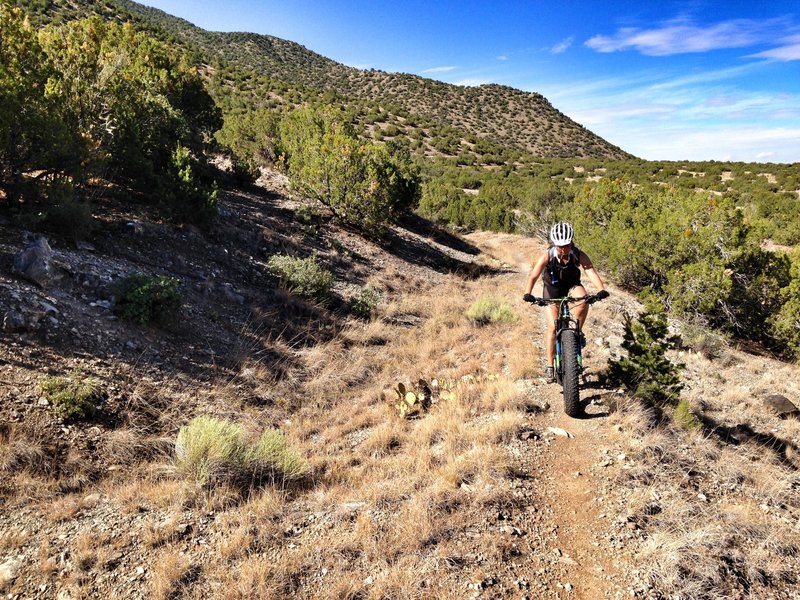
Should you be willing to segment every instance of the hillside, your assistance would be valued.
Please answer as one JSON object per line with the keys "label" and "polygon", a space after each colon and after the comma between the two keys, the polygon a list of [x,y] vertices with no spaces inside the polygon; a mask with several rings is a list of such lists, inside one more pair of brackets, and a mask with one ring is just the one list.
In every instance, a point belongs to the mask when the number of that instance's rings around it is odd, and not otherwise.
{"label": "hillside", "polygon": [[313,52],[296,43],[271,36],[248,33],[226,33],[208,32],[159,11],[124,0],[121,5],[154,25],[167,31],[176,38],[200,49],[205,59],[234,65],[277,80],[323,91],[331,91],[345,97],[371,101],[450,126],[489,140],[540,156],[565,157],[625,158],[629,155],[573,121],[557,110],[540,94],[524,92],[500,85],[456,86],[412,75],[348,67]]}
{"label": "hillside", "polygon": [[[702,164],[531,158],[401,111],[396,113],[217,63],[192,69],[202,53],[193,42],[191,60],[135,29],[93,19],[37,33],[23,14],[2,4],[6,63],[0,159],[0,592],[10,598],[348,598],[357,599],[444,598],[798,598],[800,491],[798,365],[776,360],[800,355],[800,256],[782,250],[800,241],[797,170],[791,165]],[[564,415],[560,387],[545,382],[542,311],[520,299],[529,269],[545,247],[535,233],[557,219],[569,218],[609,285],[610,299],[592,306],[583,354],[582,419]],[[619,388],[603,378],[626,355],[642,305],[628,289],[672,309],[661,339],[638,337],[644,360]],[[32,1],[40,23],[97,12],[113,22],[140,19],[113,2]],[[347,197],[351,214],[313,187],[321,171],[300,169],[305,150],[313,161],[345,156],[332,170],[365,192]],[[280,142],[294,157],[277,168],[242,163],[211,140],[220,126],[238,129],[239,158],[264,154]],[[369,143],[331,116],[329,144],[298,133],[316,131],[313,116],[346,114],[344,103],[371,125]],[[368,228],[361,209],[377,197],[403,207]],[[647,367],[676,373],[682,386],[661,399]],[[417,164],[402,161],[403,136],[414,137]],[[283,107],[309,102],[313,107],[276,120]],[[384,179],[353,176],[365,164]],[[416,213],[408,204],[417,185],[423,188]],[[263,90],[264,112],[248,103]]]}
{"label": "hillside", "polygon": [[[587,351],[590,372],[583,392],[589,419],[569,420],[562,412],[559,389],[541,380],[541,319],[518,299],[538,241],[515,236],[482,233],[459,239],[414,220],[392,230],[384,245],[365,240],[289,196],[282,176],[267,172],[256,189],[224,189],[219,220],[206,234],[191,227],[172,228],[116,202],[98,206],[98,229],[90,245],[52,237],[52,279],[41,288],[11,273],[12,257],[28,243],[25,233],[0,222],[3,322],[0,362],[0,464],[4,510],[0,520],[0,587],[13,597],[241,598],[530,597],[542,598],[796,596],[798,487],[796,469],[797,421],[777,419],[762,402],[772,392],[795,398],[798,369],[718,345],[710,358],[685,350],[687,396],[709,429],[692,435],[665,423],[653,429],[636,403],[597,385],[596,377],[622,344],[621,311],[637,311],[637,302],[612,286],[612,298],[594,308]],[[199,414],[240,422],[252,435],[273,427],[281,431],[311,468],[302,481],[198,484],[175,458],[177,433]],[[137,325],[116,316],[114,283],[133,271],[175,277],[182,297],[180,317],[162,328]],[[268,267],[270,257],[283,252],[315,257],[335,275],[334,296],[325,303],[309,302],[283,290]],[[382,390],[419,378],[458,382],[455,395],[416,419],[402,420]],[[96,412],[86,420],[59,418],[44,388],[60,376],[93,380]],[[477,326],[464,316],[469,306],[485,295],[504,299],[518,317],[517,323]],[[380,297],[369,320],[348,316],[350,302],[367,285]]]}
{"label": "hillside", "polygon": [[[540,94],[524,92],[501,85],[456,86],[412,75],[351,68],[315,53],[296,43],[270,36],[251,33],[229,33],[209,32],[161,11],[128,0],[67,2],[56,0],[37,12],[45,22],[56,18],[72,18],[89,14],[99,14],[106,18],[139,22],[159,35],[176,41],[193,52],[196,58],[210,65],[222,66],[309,90],[332,93],[344,98],[379,104],[391,114],[413,121],[421,120],[458,129],[465,136],[474,136],[536,156],[555,157],[619,159],[631,157],[628,153],[609,143],[558,111]],[[25,2],[35,8],[39,3]]]}

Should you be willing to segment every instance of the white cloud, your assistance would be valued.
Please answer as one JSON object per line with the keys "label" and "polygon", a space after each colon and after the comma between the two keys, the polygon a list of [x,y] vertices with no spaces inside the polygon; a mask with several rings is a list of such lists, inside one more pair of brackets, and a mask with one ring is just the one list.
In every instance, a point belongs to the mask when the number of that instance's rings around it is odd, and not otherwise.
{"label": "white cloud", "polygon": [[550,54],[559,54],[563,53],[573,44],[574,40],[574,36],[571,36],[559,42],[550,49]]}
{"label": "white cloud", "polygon": [[800,128],[764,128],[760,127],[736,128],[718,126],[699,129],[687,127],[663,131],[654,136],[652,130],[629,131],[624,133],[629,145],[623,147],[634,154],[650,159],[721,160],[720,156],[724,152],[726,160],[741,161],[763,161],[767,159],[776,162],[800,162]]}
{"label": "white cloud", "polygon": [[506,61],[510,58],[506,55],[500,55],[495,58],[499,61]]}
{"label": "white cloud", "polygon": [[769,50],[750,55],[751,58],[767,58],[782,61],[789,61],[800,60],[800,34],[794,36],[790,36],[781,41],[784,45]]}
{"label": "white cloud", "polygon": [[667,22],[659,27],[649,29],[631,28],[620,28],[614,36],[596,35],[585,42],[586,46],[599,52],[607,53],[631,49],[635,49],[643,54],[653,56],[665,56],[677,54],[705,52],[712,50],[747,47],[763,43],[772,43],[775,38],[786,34],[790,24],[784,19],[771,19],[763,21],[744,19],[731,20],[705,26],[696,25],[687,19],[681,18]]}
{"label": "white cloud", "polygon": [[426,69],[419,72],[425,74],[436,74],[452,72],[458,68],[457,66],[442,66]]}
{"label": "white cloud", "polygon": [[485,78],[469,77],[471,78],[466,78],[456,81],[451,82],[453,85],[471,87],[476,87],[482,85],[490,84],[494,82],[491,78]]}
{"label": "white cloud", "polygon": [[682,75],[679,71],[667,72],[644,70],[621,77],[610,77],[563,82],[559,81],[537,87],[558,109],[604,138],[637,156],[653,160],[723,160],[800,162],[800,96],[795,93],[748,90],[739,85],[739,78],[747,73],[770,68],[770,62],[758,61],[744,66]]}

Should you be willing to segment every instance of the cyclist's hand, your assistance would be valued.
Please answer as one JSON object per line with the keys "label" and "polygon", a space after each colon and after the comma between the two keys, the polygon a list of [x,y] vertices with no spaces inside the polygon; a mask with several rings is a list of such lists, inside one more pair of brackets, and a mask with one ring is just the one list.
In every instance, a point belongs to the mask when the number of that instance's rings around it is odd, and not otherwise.
{"label": "cyclist's hand", "polygon": [[596,295],[595,293],[595,298],[599,301],[609,297],[609,292],[606,290],[600,290]]}
{"label": "cyclist's hand", "polygon": [[532,295],[527,293],[523,295],[523,301],[527,302],[534,303],[536,302],[536,298]]}

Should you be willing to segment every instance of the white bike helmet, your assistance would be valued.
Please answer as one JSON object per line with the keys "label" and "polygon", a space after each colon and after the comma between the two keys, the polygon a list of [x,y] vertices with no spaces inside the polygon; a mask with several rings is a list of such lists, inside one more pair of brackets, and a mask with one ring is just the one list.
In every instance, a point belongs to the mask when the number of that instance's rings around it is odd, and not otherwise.
{"label": "white bike helmet", "polygon": [[550,234],[551,242],[556,246],[562,246],[572,243],[574,232],[572,225],[566,222],[558,222],[551,227]]}

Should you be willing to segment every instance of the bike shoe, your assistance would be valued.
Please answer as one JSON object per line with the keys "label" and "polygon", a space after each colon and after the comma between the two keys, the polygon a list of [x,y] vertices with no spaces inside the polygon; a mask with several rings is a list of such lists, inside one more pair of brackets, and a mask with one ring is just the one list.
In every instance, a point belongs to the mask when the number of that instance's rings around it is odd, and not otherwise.
{"label": "bike shoe", "polygon": [[579,336],[579,343],[581,348],[584,348],[586,345],[586,339],[585,335],[581,332]]}
{"label": "bike shoe", "polygon": [[545,378],[547,383],[553,383],[555,382],[555,378],[554,367],[550,366],[548,366],[545,370]]}

